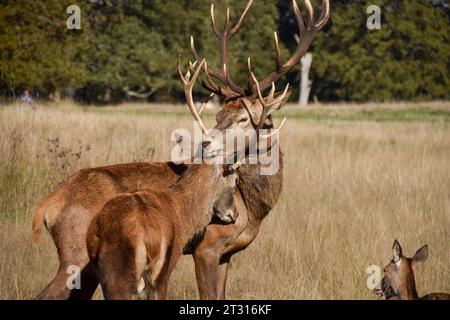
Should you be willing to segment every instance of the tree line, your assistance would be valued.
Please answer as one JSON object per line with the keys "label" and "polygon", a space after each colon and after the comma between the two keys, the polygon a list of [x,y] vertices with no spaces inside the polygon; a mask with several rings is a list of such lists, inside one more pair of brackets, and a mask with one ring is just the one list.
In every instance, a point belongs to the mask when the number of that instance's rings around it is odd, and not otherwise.
{"label": "tree line", "polygon": [[[180,54],[185,65],[191,58],[189,38],[193,35],[198,49],[212,67],[218,64],[218,44],[212,32],[209,13],[210,0],[105,0],[75,1],[57,0],[2,0],[0,4],[0,96],[13,97],[26,87],[37,97],[44,99],[72,98],[84,103],[111,103],[134,99],[145,99],[155,101],[174,102],[182,100],[182,89],[176,70],[176,58]],[[310,77],[313,82],[311,95],[322,101],[375,101],[445,99],[450,98],[450,32],[448,7],[434,5],[429,0],[331,0],[331,18],[327,26],[317,35],[310,50],[314,54]],[[256,76],[262,77],[274,69],[273,31],[278,30],[281,40],[282,54],[286,58],[294,51],[297,44],[294,37],[297,29],[289,0],[256,0],[239,34],[231,40],[229,51],[230,69],[237,83],[247,83],[246,59],[250,55]],[[240,14],[248,1],[224,0],[215,2],[217,22],[223,23],[223,15],[228,5],[235,20]],[[75,3],[81,8],[81,30],[69,30],[65,24],[69,16],[65,9]],[[381,10],[381,30],[369,30],[366,25],[368,16],[366,10],[369,5],[378,5]],[[297,84],[300,71],[299,65],[284,81]],[[322,1],[312,1],[318,16]]]}

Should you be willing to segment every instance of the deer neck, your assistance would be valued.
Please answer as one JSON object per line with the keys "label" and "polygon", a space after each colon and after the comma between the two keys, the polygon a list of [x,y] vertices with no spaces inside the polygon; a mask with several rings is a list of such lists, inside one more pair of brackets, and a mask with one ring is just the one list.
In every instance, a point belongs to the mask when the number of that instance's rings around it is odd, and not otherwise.
{"label": "deer neck", "polygon": [[213,206],[217,191],[216,185],[220,176],[220,165],[213,165],[201,164],[191,166],[171,188],[176,192],[181,208],[179,213],[180,219],[183,223],[183,232],[186,242],[198,233],[203,231],[211,220],[213,211]]}
{"label": "deer neck", "polygon": [[270,211],[276,203],[282,190],[283,176],[283,156],[281,150],[279,150],[279,167],[277,173],[273,175],[261,175],[262,164],[256,164],[242,165],[238,171],[240,180],[238,187],[248,211],[257,219],[262,220]]}
{"label": "deer neck", "polygon": [[405,280],[402,286],[399,287],[398,292],[399,298],[402,300],[414,300],[418,299],[418,294],[416,288],[414,276],[413,274],[410,274]]}

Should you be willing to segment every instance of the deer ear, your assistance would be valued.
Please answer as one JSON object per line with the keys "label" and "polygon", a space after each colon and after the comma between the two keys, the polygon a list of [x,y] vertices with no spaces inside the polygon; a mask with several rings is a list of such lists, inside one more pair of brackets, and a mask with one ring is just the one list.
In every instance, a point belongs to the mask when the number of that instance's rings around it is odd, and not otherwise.
{"label": "deer ear", "polygon": [[396,240],[395,240],[392,248],[394,261],[399,261],[402,256],[402,249],[398,241]]}
{"label": "deer ear", "polygon": [[424,245],[424,246],[419,249],[418,249],[413,258],[414,263],[423,262],[427,259],[428,255],[428,245]]}

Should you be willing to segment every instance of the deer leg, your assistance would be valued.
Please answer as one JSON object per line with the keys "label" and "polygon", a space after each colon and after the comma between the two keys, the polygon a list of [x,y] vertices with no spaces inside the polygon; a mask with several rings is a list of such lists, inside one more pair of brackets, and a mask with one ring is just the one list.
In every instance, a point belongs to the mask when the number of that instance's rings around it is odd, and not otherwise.
{"label": "deer leg", "polygon": [[64,300],[68,299],[70,295],[70,291],[66,283],[68,278],[68,274],[66,273],[66,269],[65,265],[60,265],[60,266],[55,276],[45,289],[39,293],[36,299],[41,300]]}
{"label": "deer leg", "polygon": [[165,300],[167,295],[167,291],[169,279],[179,257],[182,253],[182,248],[178,249],[180,250],[174,250],[180,253],[173,254],[169,260],[164,265],[160,272],[157,276],[153,278],[154,290],[154,294],[155,300]]}
{"label": "deer leg", "polygon": [[157,300],[165,300],[167,296],[167,292],[169,276],[170,272],[163,271],[159,278],[156,281],[154,288],[154,299]]}
{"label": "deer leg", "polygon": [[221,257],[220,262],[218,267],[217,282],[217,299],[220,300],[225,300],[226,283],[227,279],[227,274],[230,261],[231,257],[231,255],[225,255]]}
{"label": "deer leg", "polygon": [[80,274],[80,287],[78,288],[69,289],[68,282],[70,275],[71,277],[69,266],[72,265],[61,264],[54,278],[49,284],[35,299],[42,300],[87,300],[91,299],[99,283],[95,274],[95,273],[90,264],[83,263],[73,264],[84,266]]}
{"label": "deer leg", "polygon": [[[167,291],[169,278],[175,266],[178,259],[182,252],[181,248],[178,250],[174,250],[180,253],[174,254],[170,248],[166,253],[160,255],[160,266],[152,270],[148,270],[142,274],[144,279],[146,294],[147,292],[147,299],[161,300],[165,300],[167,295]],[[159,265],[158,260],[154,265]]]}
{"label": "deer leg", "polygon": [[[50,232],[57,249],[60,265],[54,278],[49,284],[37,297],[37,299],[50,300],[56,299],[61,300],[71,299],[76,300],[91,299],[98,285],[98,281],[94,271],[90,264],[86,246],[86,238],[87,228],[89,224],[86,215],[71,215],[70,212],[60,212],[61,220],[55,225],[51,227]],[[81,271],[80,275],[80,288],[69,289],[67,282],[73,273],[77,269]]]}
{"label": "deer leg", "polygon": [[80,289],[75,288],[71,290],[69,298],[71,300],[90,300],[94,294],[98,286],[99,282],[94,270],[90,262],[82,271],[80,277]]}
{"label": "deer leg", "polygon": [[145,287],[144,289],[146,293],[146,299],[149,300],[155,300],[155,289],[151,280],[151,276],[150,272],[145,272],[145,274],[143,276]]}
{"label": "deer leg", "polygon": [[169,266],[164,266],[159,274],[155,276],[150,273],[152,272],[146,272],[143,276],[145,284],[145,288],[147,300],[165,300],[167,295],[168,280],[171,272],[171,270],[169,270]]}
{"label": "deer leg", "polygon": [[200,299],[203,300],[217,300],[217,279],[219,263],[220,259],[220,255],[218,251],[207,248],[203,249],[199,247],[195,251],[193,256],[194,258],[196,276]]}

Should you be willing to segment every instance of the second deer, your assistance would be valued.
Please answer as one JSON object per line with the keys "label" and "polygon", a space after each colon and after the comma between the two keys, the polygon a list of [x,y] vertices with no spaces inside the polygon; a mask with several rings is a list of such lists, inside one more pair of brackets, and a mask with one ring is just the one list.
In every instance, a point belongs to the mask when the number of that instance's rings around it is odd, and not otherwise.
{"label": "second deer", "polygon": [[428,244],[418,249],[414,256],[410,258],[403,256],[401,247],[398,241],[395,240],[392,248],[393,256],[392,260],[384,269],[385,275],[378,287],[374,291],[375,293],[380,295],[386,299],[413,300],[450,300],[450,294],[444,293],[431,293],[419,298],[416,288],[415,277],[415,270],[417,264],[424,262],[428,256]]}

